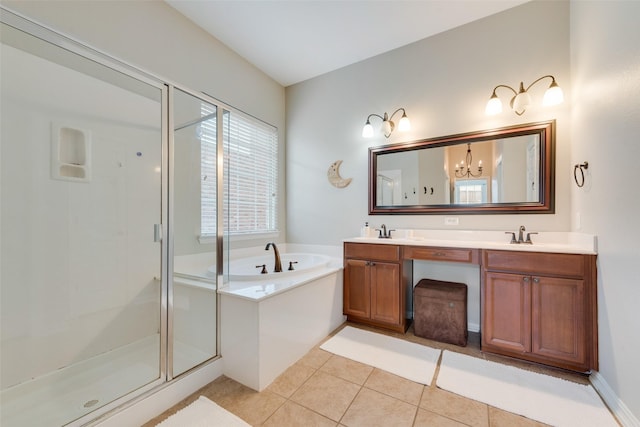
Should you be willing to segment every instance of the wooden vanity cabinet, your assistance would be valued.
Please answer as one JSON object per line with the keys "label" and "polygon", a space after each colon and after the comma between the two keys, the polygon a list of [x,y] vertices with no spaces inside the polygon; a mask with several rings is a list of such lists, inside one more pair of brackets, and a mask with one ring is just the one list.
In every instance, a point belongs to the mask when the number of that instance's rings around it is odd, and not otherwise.
{"label": "wooden vanity cabinet", "polygon": [[372,325],[396,331],[405,332],[409,325],[405,317],[406,305],[406,288],[411,284],[412,270],[401,257],[402,248],[397,245],[353,243],[344,243],[344,272],[343,313],[347,316],[348,320]]}
{"label": "wooden vanity cabinet", "polygon": [[482,314],[481,334],[483,351],[505,355],[581,372],[597,369],[596,267],[594,255],[483,250],[481,294]]}

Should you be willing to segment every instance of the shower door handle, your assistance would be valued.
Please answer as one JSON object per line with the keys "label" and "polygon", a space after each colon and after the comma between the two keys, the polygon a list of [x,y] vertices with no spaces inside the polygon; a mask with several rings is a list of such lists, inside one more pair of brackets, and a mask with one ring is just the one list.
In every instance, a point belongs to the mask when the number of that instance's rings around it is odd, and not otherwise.
{"label": "shower door handle", "polygon": [[154,242],[161,242],[162,240],[162,225],[160,224],[154,224]]}

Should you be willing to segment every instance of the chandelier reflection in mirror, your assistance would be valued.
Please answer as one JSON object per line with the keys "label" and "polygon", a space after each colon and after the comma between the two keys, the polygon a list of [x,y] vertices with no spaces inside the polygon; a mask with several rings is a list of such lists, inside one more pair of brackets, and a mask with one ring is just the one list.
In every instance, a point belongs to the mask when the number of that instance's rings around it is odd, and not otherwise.
{"label": "chandelier reflection in mirror", "polygon": [[506,88],[512,91],[514,95],[510,101],[510,108],[520,117],[532,103],[531,97],[528,90],[537,83],[546,78],[550,78],[552,82],[546,91],[543,98],[543,106],[550,106],[562,103],[564,99],[562,90],[557,84],[554,76],[550,75],[546,75],[537,79],[525,89],[523,82],[520,83],[519,92],[509,86],[500,84],[495,87],[489,100],[486,106],[485,113],[488,115],[495,115],[502,112],[502,103],[495,92],[499,88]]}
{"label": "chandelier reflection in mirror", "polygon": [[478,164],[477,173],[471,172],[472,160],[472,155],[470,145],[468,142],[466,157],[464,162],[456,163],[455,168],[455,176],[458,178],[472,178],[481,177],[483,169],[482,164],[482,160],[480,160]]}
{"label": "chandelier reflection in mirror", "polygon": [[401,132],[410,130],[410,122],[407,116],[404,108],[399,108],[393,112],[390,117],[385,111],[384,116],[376,114],[370,114],[367,118],[365,125],[362,132],[362,137],[369,138],[374,135],[373,127],[370,122],[371,117],[376,117],[382,120],[382,123],[380,131],[388,139],[395,127],[395,125],[392,119],[397,113],[402,112],[402,116],[398,124],[398,128]]}

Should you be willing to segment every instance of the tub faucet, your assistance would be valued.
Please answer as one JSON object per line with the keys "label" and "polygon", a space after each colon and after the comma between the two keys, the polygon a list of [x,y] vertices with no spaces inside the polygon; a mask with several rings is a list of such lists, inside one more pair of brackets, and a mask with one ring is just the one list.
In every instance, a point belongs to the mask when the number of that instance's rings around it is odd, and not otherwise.
{"label": "tub faucet", "polygon": [[274,272],[282,272],[282,268],[280,255],[277,247],[275,243],[271,242],[266,244],[265,250],[268,251],[270,246],[274,247],[273,248],[274,254],[275,259]]}

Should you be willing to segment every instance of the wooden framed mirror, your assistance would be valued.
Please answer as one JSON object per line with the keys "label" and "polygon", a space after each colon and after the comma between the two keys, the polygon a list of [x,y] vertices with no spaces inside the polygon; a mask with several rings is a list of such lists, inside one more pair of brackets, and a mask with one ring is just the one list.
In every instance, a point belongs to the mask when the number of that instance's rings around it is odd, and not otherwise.
{"label": "wooden framed mirror", "polygon": [[509,214],[554,213],[555,185],[555,120],[552,120],[402,143],[369,148],[369,214]]}

